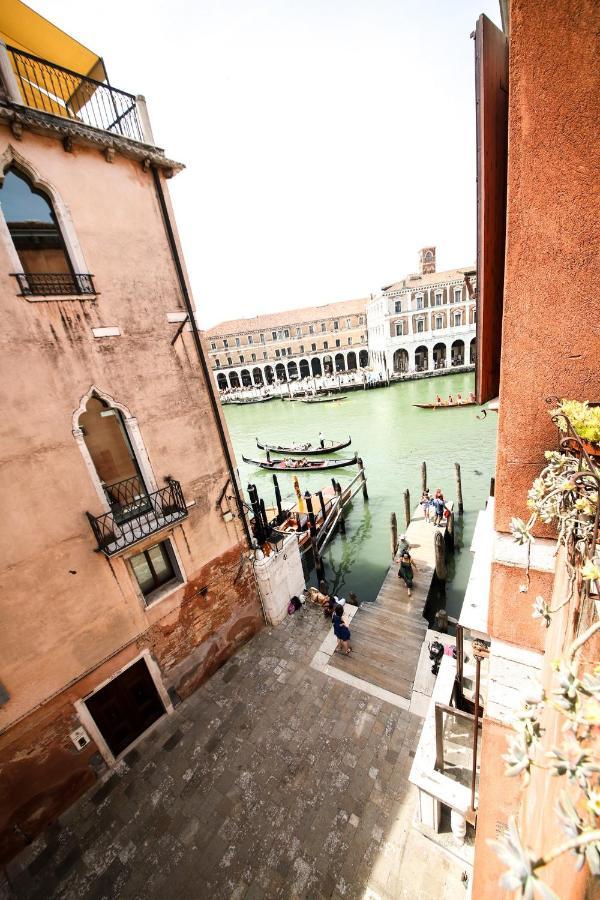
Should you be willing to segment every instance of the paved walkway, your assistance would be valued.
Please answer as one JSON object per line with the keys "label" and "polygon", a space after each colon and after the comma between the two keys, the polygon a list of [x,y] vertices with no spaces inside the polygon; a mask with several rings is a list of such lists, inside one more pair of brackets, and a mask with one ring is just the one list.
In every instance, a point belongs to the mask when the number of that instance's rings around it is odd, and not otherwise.
{"label": "paved walkway", "polygon": [[97,786],[10,867],[9,876],[16,898],[199,898],[373,898],[454,898],[466,896],[460,881],[460,866],[444,860],[432,865],[434,845],[411,829],[417,791],[407,781],[422,720],[309,667],[328,626],[315,607],[292,616],[282,625],[259,634],[137,747],[104,783]]}

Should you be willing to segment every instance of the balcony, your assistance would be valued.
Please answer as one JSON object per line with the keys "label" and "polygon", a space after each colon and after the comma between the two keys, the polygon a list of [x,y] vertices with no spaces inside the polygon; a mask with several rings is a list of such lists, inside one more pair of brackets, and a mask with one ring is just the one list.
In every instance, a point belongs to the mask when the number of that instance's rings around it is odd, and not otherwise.
{"label": "balcony", "polygon": [[138,476],[103,487],[111,510],[97,517],[87,513],[89,521],[100,551],[107,557],[111,557],[154,534],[179,522],[187,517],[187,508],[180,483],[170,479],[165,487],[149,494]]}
{"label": "balcony", "polygon": [[8,45],[6,51],[13,77],[9,92],[14,100],[30,108],[55,116],[72,120],[79,123],[136,141],[145,142],[144,130],[136,96],[115,88],[108,84],[78,73]]}
{"label": "balcony", "polygon": [[22,296],[78,296],[97,295],[93,282],[93,276],[89,274],[57,273],[12,273],[12,277],[16,277]]}

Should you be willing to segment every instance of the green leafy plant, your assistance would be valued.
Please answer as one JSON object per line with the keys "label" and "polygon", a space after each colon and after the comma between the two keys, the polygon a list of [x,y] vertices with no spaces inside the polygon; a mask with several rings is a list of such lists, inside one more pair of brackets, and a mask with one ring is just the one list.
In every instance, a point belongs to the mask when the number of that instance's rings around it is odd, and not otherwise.
{"label": "green leafy plant", "polygon": [[[521,778],[526,788],[534,768],[544,769],[551,777],[564,779],[565,790],[561,791],[556,810],[557,824],[567,839],[538,857],[523,845],[514,817],[510,819],[507,835],[499,841],[489,842],[509,869],[502,875],[501,884],[506,889],[519,890],[521,896],[531,898],[538,896],[546,900],[556,897],[541,879],[541,869],[563,854],[574,854],[576,869],[587,864],[592,875],[600,876],[600,663],[591,671],[582,671],[581,650],[600,630],[600,581],[600,549],[598,543],[598,501],[600,473],[592,460],[576,453],[549,451],[545,453],[546,464],[528,492],[529,520],[512,518],[511,528],[515,542],[529,548],[534,541],[533,530],[537,522],[557,525],[558,546],[564,546],[569,576],[568,594],[553,610],[542,596],[535,597],[532,615],[549,628],[554,614],[577,595],[578,603],[594,604],[595,622],[572,642],[562,657],[553,663],[554,674],[552,688],[547,695],[541,688],[525,699],[525,705],[516,719],[505,759],[507,775]],[[565,401],[552,413],[562,430],[569,431],[568,424],[583,440],[600,441],[600,410],[575,401]],[[549,749],[544,748],[542,718],[547,711],[562,718],[561,741]],[[529,578],[521,590],[527,593]],[[568,417],[568,423],[558,413]]]}
{"label": "green leafy plant", "polygon": [[560,416],[566,416],[576,434],[584,440],[596,444],[600,444],[600,406],[590,407],[587,401],[583,402],[572,400],[562,400],[557,408],[550,414],[556,416],[559,429],[563,432],[567,432],[567,422]]}

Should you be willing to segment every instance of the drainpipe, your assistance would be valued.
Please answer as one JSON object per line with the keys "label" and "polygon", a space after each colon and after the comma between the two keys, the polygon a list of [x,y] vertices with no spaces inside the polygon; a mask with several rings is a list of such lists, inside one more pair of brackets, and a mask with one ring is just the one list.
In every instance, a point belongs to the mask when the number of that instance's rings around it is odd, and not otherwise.
{"label": "drainpipe", "polygon": [[193,340],[196,352],[206,384],[212,409],[235,497],[239,517],[242,522],[248,547],[252,549],[252,541],[236,476],[234,467],[216,399],[211,385],[210,376],[196,322],[195,316],[187,286],[161,181],[158,169],[153,167],[152,172],[155,188],[171,253],[184,303],[192,330]]}

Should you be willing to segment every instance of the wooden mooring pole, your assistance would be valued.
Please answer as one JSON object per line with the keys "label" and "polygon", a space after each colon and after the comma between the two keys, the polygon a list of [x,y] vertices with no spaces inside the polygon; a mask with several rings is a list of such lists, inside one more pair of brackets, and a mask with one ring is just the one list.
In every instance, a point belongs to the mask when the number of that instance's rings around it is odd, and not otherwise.
{"label": "wooden mooring pole", "polygon": [[447,521],[447,527],[446,531],[447,541],[449,547],[453,552],[454,550],[455,537],[454,533],[455,529],[455,524],[454,513],[452,510],[449,514]]}
{"label": "wooden mooring pole", "polygon": [[392,560],[394,560],[398,549],[397,524],[397,520],[395,512],[392,512],[390,516],[391,540],[391,550]]}
{"label": "wooden mooring pole", "polygon": [[427,466],[425,460],[421,464],[421,489],[423,493],[427,488]]}
{"label": "wooden mooring pole", "polygon": [[357,463],[358,467],[361,473],[361,477],[363,498],[367,502],[369,498],[368,495],[366,477],[364,471],[364,465],[361,457],[357,457]]}
{"label": "wooden mooring pole", "polygon": [[446,581],[447,575],[447,570],[445,556],[445,551],[444,538],[442,532],[436,530],[434,536],[435,562],[435,570],[438,580],[443,583]]}
{"label": "wooden mooring pole", "polygon": [[340,510],[339,515],[338,521],[340,533],[345,536],[346,532],[345,519],[344,510],[342,496],[342,489],[340,484],[338,483],[336,487],[336,491],[338,499],[339,509]]}
{"label": "wooden mooring pole", "polygon": [[325,579],[324,565],[321,556],[319,555],[316,538],[317,534],[316,524],[316,520],[312,504],[312,498],[310,492],[307,490],[304,495],[304,499],[308,514],[311,539],[311,544],[317,576],[320,581]]}
{"label": "wooden mooring pole", "polygon": [[456,489],[456,497],[457,503],[458,513],[461,517],[463,514],[463,498],[462,494],[461,471],[460,464],[456,462],[454,464],[455,471]]}
{"label": "wooden mooring pole", "polygon": [[326,516],[326,512],[324,500],[323,496],[322,491],[318,490],[317,493],[321,509],[323,523],[325,520]]}
{"label": "wooden mooring pole", "polygon": [[410,525],[411,517],[410,493],[407,488],[404,492],[404,512],[405,516],[406,528]]}

